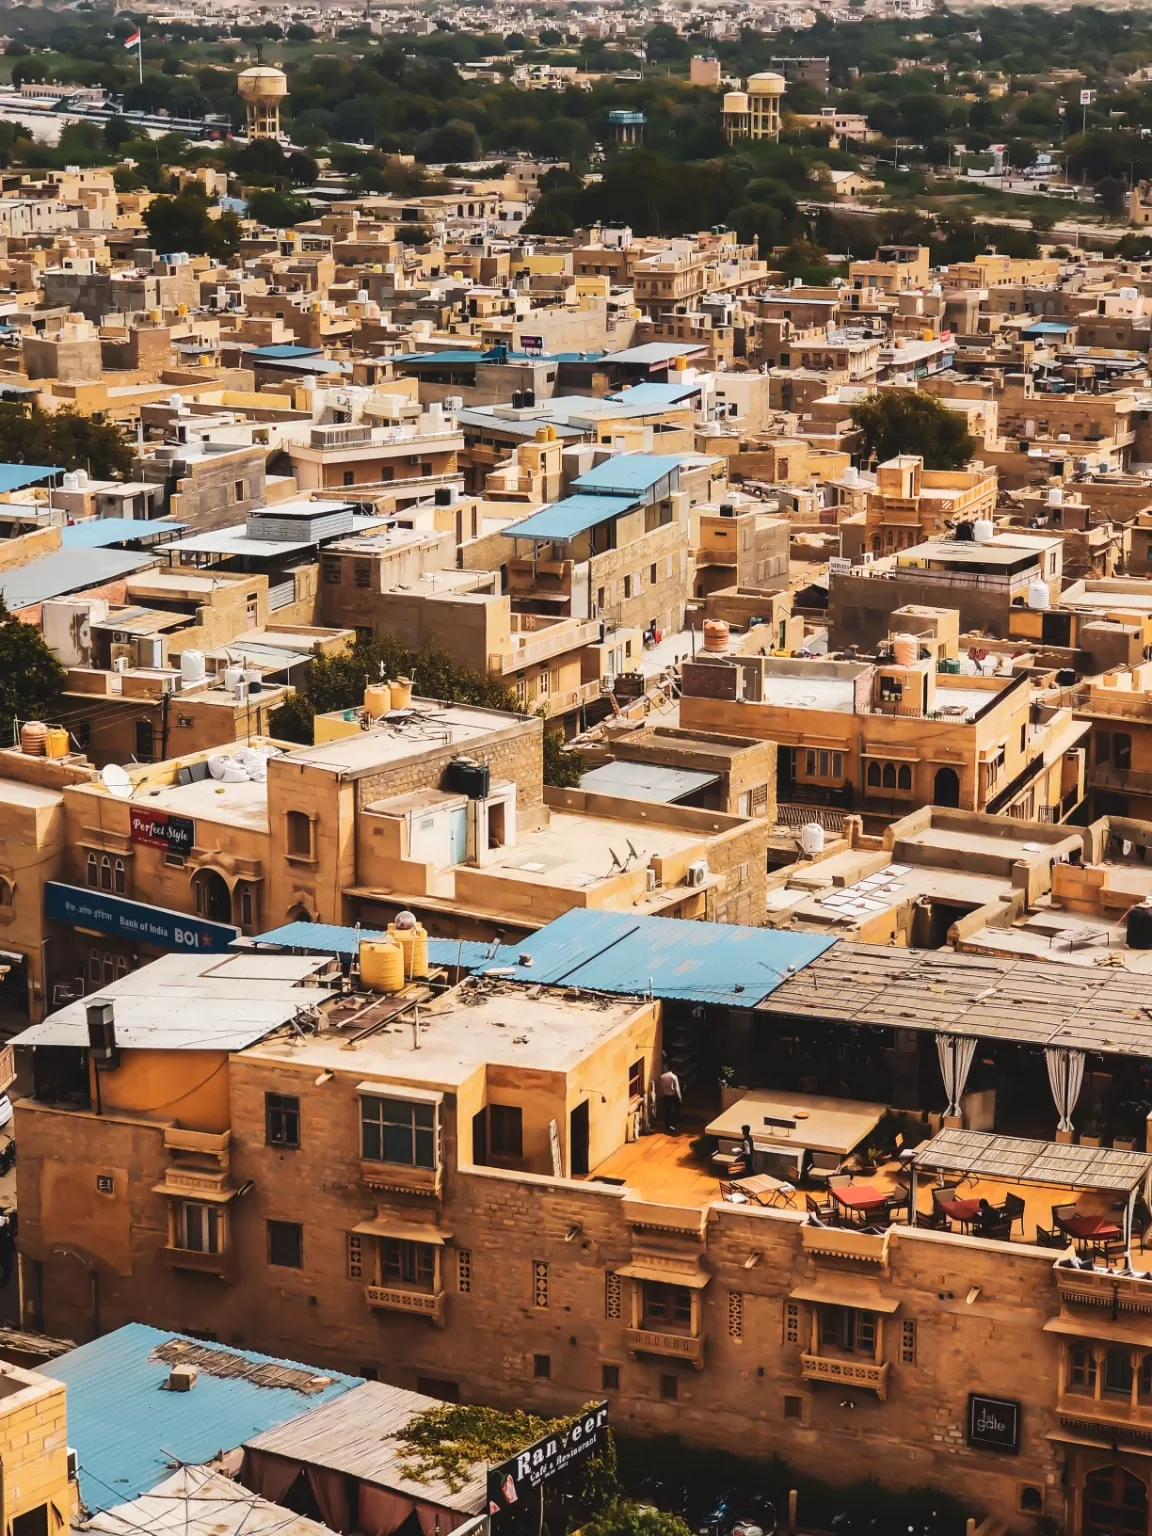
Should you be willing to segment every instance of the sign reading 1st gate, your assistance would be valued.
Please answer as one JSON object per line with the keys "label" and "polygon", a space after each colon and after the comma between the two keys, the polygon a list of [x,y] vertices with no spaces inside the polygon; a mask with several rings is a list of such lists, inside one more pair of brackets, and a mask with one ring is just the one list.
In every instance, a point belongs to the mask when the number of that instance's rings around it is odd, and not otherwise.
{"label": "sign reading 1st gate", "polygon": [[978,1394],[970,1394],[968,1400],[967,1442],[970,1446],[1015,1454],[1019,1452],[1020,1436],[1020,1401],[1006,1400]]}

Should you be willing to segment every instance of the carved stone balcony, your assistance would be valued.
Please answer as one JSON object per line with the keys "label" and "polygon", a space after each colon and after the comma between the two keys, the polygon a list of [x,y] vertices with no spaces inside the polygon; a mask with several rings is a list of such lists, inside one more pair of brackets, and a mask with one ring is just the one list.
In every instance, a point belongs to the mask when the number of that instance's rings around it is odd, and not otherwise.
{"label": "carved stone balcony", "polygon": [[841,1357],[804,1354],[801,1358],[801,1374],[804,1380],[829,1383],[841,1387],[874,1391],[881,1401],[886,1399],[889,1364]]}
{"label": "carved stone balcony", "polygon": [[412,1316],[426,1318],[439,1327],[443,1327],[446,1320],[446,1294],[442,1292],[434,1293],[415,1291],[392,1287],[369,1285],[365,1287],[365,1298],[369,1306],[375,1310],[399,1312]]}
{"label": "carved stone balcony", "polygon": [[704,1368],[704,1335],[690,1335],[639,1328],[625,1330],[625,1341],[627,1348],[634,1353],[663,1356],[689,1362],[697,1370]]}

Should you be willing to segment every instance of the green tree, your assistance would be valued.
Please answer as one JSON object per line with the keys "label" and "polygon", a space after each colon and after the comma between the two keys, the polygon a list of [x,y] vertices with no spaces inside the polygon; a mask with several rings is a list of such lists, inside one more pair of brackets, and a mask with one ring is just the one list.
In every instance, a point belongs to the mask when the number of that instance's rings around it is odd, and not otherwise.
{"label": "green tree", "polygon": [[196,255],[223,256],[231,254],[238,248],[241,234],[239,223],[234,214],[227,212],[213,220],[209,213],[210,204],[200,188],[191,186],[176,196],[155,198],[144,212],[143,218],[152,246],[160,253],[182,251]]}
{"label": "green tree", "polygon": [[579,788],[582,777],[587,770],[586,758],[579,752],[566,750],[566,740],[562,727],[549,725],[545,716],[543,739],[543,782],[550,787],[561,788]]}
{"label": "green tree", "polygon": [[388,636],[355,646],[333,657],[315,653],[296,696],[271,713],[272,732],[282,739],[312,743],[314,715],[361,706],[366,685],[388,678],[410,676],[416,696],[516,713],[520,710],[515,694],[496,678],[490,678],[457,662],[446,653],[427,646],[414,654],[393,636]]}
{"label": "green tree", "polygon": [[0,400],[0,462],[49,465],[66,470],[85,469],[96,479],[124,478],[131,472],[133,461],[132,450],[117,424],[105,421],[101,415],[80,414],[68,406],[51,414],[24,400]]}
{"label": "green tree", "polygon": [[852,408],[851,417],[861,436],[863,448],[867,456],[881,462],[902,454],[921,455],[927,469],[940,470],[959,469],[969,462],[976,448],[976,442],[969,434],[963,417],[943,405],[935,398],[919,391],[895,390],[868,397]]}
{"label": "green tree", "polygon": [[690,1536],[690,1527],[677,1515],[638,1505],[625,1500],[619,1500],[611,1504],[584,1525],[585,1536]]}
{"label": "green tree", "polygon": [[111,150],[118,153],[127,144],[138,137],[138,128],[124,117],[118,115],[108,119],[104,125],[103,134],[105,145]]}
{"label": "green tree", "polygon": [[0,740],[11,743],[14,722],[33,719],[50,720],[58,710],[67,676],[66,671],[46,645],[39,630],[10,613],[0,597]]}
{"label": "green tree", "polygon": [[1124,211],[1127,189],[1124,182],[1115,176],[1106,176],[1097,182],[1094,189],[1098,200],[1106,213],[1114,218],[1118,216]]}
{"label": "green tree", "polygon": [[314,216],[314,210],[306,200],[273,190],[261,190],[252,194],[248,201],[247,216],[270,228],[289,228]]}

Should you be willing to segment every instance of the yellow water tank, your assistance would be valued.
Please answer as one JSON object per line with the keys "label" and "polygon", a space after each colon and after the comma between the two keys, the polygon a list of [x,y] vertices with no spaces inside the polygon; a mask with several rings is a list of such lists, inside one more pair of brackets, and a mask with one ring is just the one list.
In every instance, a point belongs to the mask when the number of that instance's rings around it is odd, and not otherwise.
{"label": "yellow water tank", "polygon": [[391,701],[391,691],[387,683],[366,686],[364,697],[364,707],[369,718],[376,719],[384,715],[393,707]]}
{"label": "yellow water tank", "polygon": [[391,708],[395,710],[406,709],[411,706],[412,696],[412,682],[410,678],[400,677],[392,681],[390,690]]}
{"label": "yellow water tank", "polygon": [[388,928],[388,936],[402,953],[403,959],[403,974],[406,979],[412,975],[413,955],[415,936],[414,928],[397,928],[393,922]]}
{"label": "yellow water tank", "polygon": [[63,758],[69,754],[70,746],[69,732],[61,727],[52,727],[48,730],[45,742],[45,755],[50,758]]}
{"label": "yellow water tank", "polygon": [[361,982],[369,990],[390,993],[402,990],[405,978],[404,956],[400,947],[396,942],[377,940],[361,940],[359,947],[359,963]]}
{"label": "yellow water tank", "polygon": [[417,923],[413,930],[412,969],[411,973],[413,977],[422,978],[428,975],[429,967],[428,934],[421,924]]}

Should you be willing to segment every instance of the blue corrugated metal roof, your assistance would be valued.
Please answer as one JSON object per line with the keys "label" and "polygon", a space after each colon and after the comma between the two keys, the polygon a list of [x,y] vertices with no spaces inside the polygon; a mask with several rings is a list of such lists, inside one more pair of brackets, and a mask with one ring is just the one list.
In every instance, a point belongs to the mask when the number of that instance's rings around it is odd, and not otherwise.
{"label": "blue corrugated metal roof", "polygon": [[0,574],[0,591],[8,608],[13,611],[74,592],[84,591],[120,577],[126,576],[155,562],[155,554],[105,549],[76,549],[62,548],[27,564]]}
{"label": "blue corrugated metal roof", "polygon": [[295,359],[318,355],[322,349],[299,344],[273,344],[252,349],[246,354],[251,357],[273,360]]}
{"label": "blue corrugated metal roof", "polygon": [[[512,965],[511,979],[541,984],[577,986],[619,995],[642,995],[650,990],[661,999],[751,1007],[775,990],[791,973],[806,966],[834,942],[831,938],[813,934],[575,908],[515,945],[515,952],[532,956],[531,966]],[[493,965],[510,963],[496,958]]]}
{"label": "blue corrugated metal roof", "polygon": [[628,511],[637,505],[637,497],[594,494],[583,495],[577,494],[564,499],[518,523],[504,529],[505,536],[534,539],[539,541],[566,540]]}
{"label": "blue corrugated metal roof", "polygon": [[185,530],[189,524],[169,519],[152,520],[110,517],[89,519],[83,522],[66,526],[62,530],[62,547],[66,549],[90,549],[103,548],[156,535],[171,535]]}
{"label": "blue corrugated metal roof", "polygon": [[[304,1414],[361,1384],[358,1378],[307,1366],[296,1367],[330,1380],[328,1386],[308,1394],[292,1387],[260,1386],[244,1376],[221,1377],[202,1370],[192,1392],[170,1392],[162,1388],[172,1366],[150,1358],[155,1347],[181,1334],[130,1323],[52,1361],[48,1374],[66,1384],[69,1442],[78,1452],[80,1488],[84,1501],[93,1510],[103,1510],[144,1493],[170,1473],[173,1460],[196,1465],[241,1445],[248,1438]],[[215,1349],[254,1363],[297,1364],[246,1351],[188,1341],[200,1347]]]}
{"label": "blue corrugated metal roof", "polygon": [[60,474],[64,472],[58,467],[52,466],[0,463],[0,493],[9,492],[20,489]]}
{"label": "blue corrugated metal roof", "polygon": [[702,383],[682,384],[645,381],[607,396],[609,400],[629,406],[671,406],[700,393]]}
{"label": "blue corrugated metal roof", "polygon": [[678,469],[684,456],[631,453],[614,455],[573,481],[576,491],[589,491],[600,494],[617,494],[641,497],[652,487]]}
{"label": "blue corrugated metal roof", "polygon": [[[836,941],[821,935],[576,908],[513,945],[495,946],[483,942],[429,939],[429,956],[433,964],[482,972],[495,968],[508,971],[510,979],[535,984],[576,986],[618,995],[643,995],[650,990],[662,999],[751,1007],[768,995],[792,973],[803,968]],[[356,929],[295,922],[259,936],[255,941],[347,955],[356,949]],[[532,956],[532,965],[519,965],[521,954]],[[360,938],[376,937],[376,933],[361,929]]]}
{"label": "blue corrugated metal roof", "polygon": [[[299,921],[288,924],[257,936],[253,942],[260,944],[270,944],[312,952],[351,956],[357,952],[359,941],[376,939],[384,936],[380,930]],[[429,938],[429,959],[433,965],[453,968],[473,969],[485,964],[508,964],[518,959],[519,949],[494,947],[491,943],[478,941]]]}

